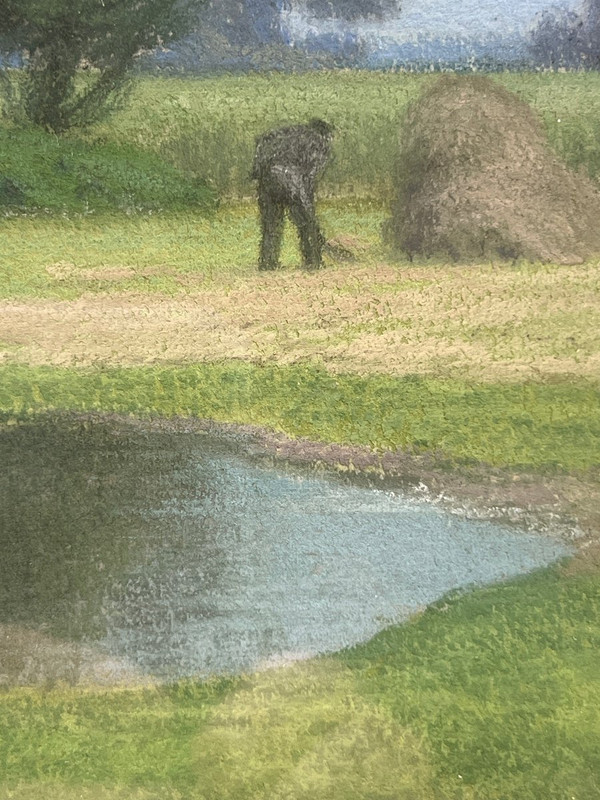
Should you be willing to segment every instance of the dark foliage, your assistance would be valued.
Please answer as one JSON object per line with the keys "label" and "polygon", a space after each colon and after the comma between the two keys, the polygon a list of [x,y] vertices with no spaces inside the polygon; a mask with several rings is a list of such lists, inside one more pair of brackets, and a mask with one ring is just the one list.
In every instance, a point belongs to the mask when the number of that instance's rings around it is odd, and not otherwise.
{"label": "dark foliage", "polygon": [[586,0],[578,13],[564,8],[555,8],[543,12],[532,35],[530,48],[537,64],[555,69],[562,67],[596,69],[600,68],[600,0]]}
{"label": "dark foliage", "polygon": [[12,179],[5,176],[0,176],[0,206],[22,206],[25,202],[25,193],[18,183]]}
{"label": "dark foliage", "polygon": [[3,155],[0,177],[0,213],[81,213],[115,211],[139,212],[167,210],[174,211],[194,209],[196,213],[210,213],[216,206],[216,195],[205,183],[179,171],[155,154],[134,147],[76,141],[73,137],[61,138],[34,128],[27,129],[0,127],[0,151]]}
{"label": "dark foliage", "polygon": [[58,134],[74,126],[90,123],[107,110],[123,90],[132,62],[138,54],[185,32],[191,20],[189,0],[72,0],[68,3],[63,0],[0,0],[0,17],[3,31],[2,44],[6,51],[23,54],[26,65],[25,111],[31,122]]}
{"label": "dark foliage", "polygon": [[279,5],[278,0],[252,0],[244,2],[237,0],[208,0],[199,13],[200,27],[199,35],[200,39],[204,31],[209,31],[222,37],[233,47],[255,47],[262,44],[267,44],[278,40],[279,20]]}
{"label": "dark foliage", "polygon": [[345,20],[368,19],[382,19],[391,14],[397,14],[400,8],[400,0],[308,0],[307,7],[308,11],[318,18],[340,18]]}

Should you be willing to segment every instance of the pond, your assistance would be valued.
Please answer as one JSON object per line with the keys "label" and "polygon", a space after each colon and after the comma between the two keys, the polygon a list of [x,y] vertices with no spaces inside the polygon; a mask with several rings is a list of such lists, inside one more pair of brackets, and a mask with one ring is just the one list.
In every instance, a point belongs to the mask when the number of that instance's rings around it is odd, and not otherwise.
{"label": "pond", "polygon": [[42,660],[42,642],[77,643],[115,667],[162,680],[252,670],[272,663],[334,651],[364,640],[457,587],[487,583],[523,573],[567,555],[571,548],[558,538],[505,525],[468,519],[402,493],[358,485],[335,475],[274,465],[254,457],[233,439],[199,432],[161,430],[119,422],[44,418],[39,422],[0,429],[0,629],[12,632],[12,641],[30,642],[27,656],[21,659],[20,675],[36,676],[36,658]]}

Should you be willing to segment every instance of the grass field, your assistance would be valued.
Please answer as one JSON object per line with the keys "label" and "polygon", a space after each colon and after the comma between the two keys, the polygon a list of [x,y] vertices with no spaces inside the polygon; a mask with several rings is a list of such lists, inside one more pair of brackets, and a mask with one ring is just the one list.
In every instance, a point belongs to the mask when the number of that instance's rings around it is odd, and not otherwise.
{"label": "grass field", "polygon": [[[126,107],[108,120],[89,129],[84,140],[100,148],[122,148],[144,152],[160,155],[167,163],[179,169],[186,178],[206,179],[221,196],[236,198],[254,193],[249,176],[255,135],[272,126],[322,116],[336,125],[335,158],[323,181],[322,190],[330,195],[385,197],[389,190],[389,175],[396,156],[399,123],[408,103],[415,99],[423,87],[435,79],[435,75],[349,71],[296,74],[262,74],[193,78],[146,77],[137,83]],[[573,169],[584,169],[595,178],[600,172],[600,75],[594,72],[580,73],[500,73],[491,77],[532,105],[539,115],[553,147]],[[63,141],[78,145],[82,136],[75,131]],[[122,158],[126,153],[117,149],[112,155]],[[147,161],[139,166],[149,168]]]}
{"label": "grass field", "polygon": [[[221,194],[247,196],[252,190],[248,175],[255,135],[274,125],[321,115],[336,126],[335,159],[323,181],[323,190],[332,194],[383,196],[389,189],[389,172],[395,158],[399,122],[407,106],[435,76],[368,72],[344,71],[290,75],[225,76],[197,79],[149,78],[138,85],[127,110],[90,132],[90,138],[148,147],[184,171],[210,180]],[[503,73],[492,77],[530,103],[540,116],[552,144],[571,167],[587,169],[595,177],[600,171],[600,75],[594,72],[577,74],[525,73]]]}
{"label": "grass field", "polygon": [[[208,219],[172,214],[158,217],[16,218],[4,220],[5,254],[0,260],[0,352],[3,358],[1,409],[22,413],[47,407],[193,415],[273,427],[291,435],[394,450],[398,447],[436,450],[446,457],[514,468],[589,470],[597,464],[600,447],[599,387],[600,363],[600,279],[596,266],[498,265],[389,264],[377,236],[386,210],[372,204],[336,202],[325,206],[321,214],[329,231],[361,241],[358,261],[330,265],[318,275],[287,268],[273,275],[257,276],[255,262],[259,230],[252,205],[226,206]],[[299,256],[289,229],[284,258],[293,267]]]}
{"label": "grass field", "polygon": [[[255,425],[318,441],[436,455],[440,471],[477,466],[511,484],[526,474],[547,483],[549,496],[563,482],[588,513],[589,553],[597,552],[600,442],[600,281],[597,262],[579,266],[421,263],[392,262],[379,241],[395,133],[403,108],[432,76],[345,73],[146,80],[137,87],[126,110],[85,134],[96,148],[133,153],[147,175],[156,173],[156,155],[192,178],[206,178],[224,196],[249,195],[247,174],[254,133],[277,122],[323,114],[337,125],[336,157],[324,187],[320,210],[328,234],[350,241],[357,257],[314,274],[299,272],[295,236],[287,230],[282,272],[266,275],[256,273],[258,229],[254,204],[229,200],[211,215],[189,210],[147,214],[106,212],[11,216],[0,220],[0,407],[2,425],[51,409],[111,411],[148,416],[188,415]],[[392,628],[352,651],[238,679],[131,689],[79,689],[62,685],[0,689],[0,800],[126,800],[528,800],[594,800],[600,796],[600,558],[587,558],[500,585],[446,598],[406,625]],[[588,74],[494,76],[538,108],[552,144],[573,165],[600,174],[600,76]]]}

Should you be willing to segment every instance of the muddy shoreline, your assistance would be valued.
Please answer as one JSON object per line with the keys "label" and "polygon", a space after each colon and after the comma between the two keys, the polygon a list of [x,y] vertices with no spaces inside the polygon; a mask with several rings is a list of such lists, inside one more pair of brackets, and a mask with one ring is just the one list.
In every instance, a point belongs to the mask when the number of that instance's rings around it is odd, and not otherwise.
{"label": "muddy shoreline", "polygon": [[[181,417],[143,418],[111,413],[44,412],[13,423],[0,423],[0,431],[12,425],[35,425],[52,420],[81,428],[108,423],[115,437],[144,433],[207,434],[224,438],[251,459],[260,463],[307,474],[338,474],[356,483],[403,492],[441,507],[453,514],[517,525],[530,531],[558,535],[575,547],[575,555],[562,563],[561,569],[564,575],[600,570],[600,482],[571,475],[545,476],[475,465],[454,464],[432,453],[414,454],[403,452],[376,453],[368,448],[296,439],[260,427]],[[59,640],[44,633],[12,625],[0,625],[0,688],[31,685],[110,686],[128,687],[152,684],[149,677],[93,648]]]}
{"label": "muddy shoreline", "polygon": [[475,517],[519,524],[531,530],[554,531],[575,544],[578,551],[572,567],[600,568],[600,475],[543,475],[486,465],[457,463],[434,453],[419,454],[402,451],[378,453],[366,447],[291,438],[284,434],[257,426],[184,417],[136,417],[122,414],[94,412],[44,412],[29,419],[25,424],[50,416],[83,424],[110,422],[124,432],[129,429],[178,433],[204,433],[226,437],[253,458],[314,470],[334,472],[380,488],[399,489],[444,507],[452,512]]}
{"label": "muddy shoreline", "polygon": [[[0,431],[18,426],[31,427],[35,452],[35,431],[38,425],[56,425],[68,437],[72,432],[75,441],[85,441],[87,431],[94,435],[96,426],[105,430],[114,443],[109,448],[127,451],[129,439],[140,442],[143,451],[146,435],[151,442],[154,434],[181,435],[184,449],[187,432],[193,447],[202,451],[198,436],[217,437],[258,465],[312,477],[336,474],[354,484],[398,491],[469,519],[492,520],[503,524],[513,524],[523,530],[563,538],[575,551],[575,556],[561,562],[564,573],[598,568],[598,524],[592,512],[598,505],[599,486],[572,476],[546,477],[488,468],[482,465],[456,465],[431,453],[413,454],[402,452],[376,453],[366,447],[349,446],[296,439],[260,427],[180,417],[166,418],[142,418],[118,414],[93,412],[77,413],[62,411],[37,414],[16,421],[0,423]],[[92,645],[60,640],[44,628],[34,630],[20,624],[0,624],[0,687],[64,684],[70,686],[141,686],[153,683],[150,676],[117,654],[110,655]]]}

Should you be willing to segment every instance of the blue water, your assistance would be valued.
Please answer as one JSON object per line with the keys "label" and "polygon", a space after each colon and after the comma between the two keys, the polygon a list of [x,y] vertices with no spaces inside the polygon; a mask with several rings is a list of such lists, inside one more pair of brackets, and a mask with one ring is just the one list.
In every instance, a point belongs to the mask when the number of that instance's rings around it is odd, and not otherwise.
{"label": "blue water", "polygon": [[9,554],[0,569],[0,622],[18,623],[86,644],[147,674],[166,679],[255,669],[269,663],[333,651],[367,639],[387,625],[399,622],[452,589],[505,579],[550,563],[571,552],[567,544],[556,538],[490,522],[466,519],[399,493],[357,486],[339,478],[262,465],[230,441],[196,433],[152,433],[100,423],[77,428],[63,422],[0,433],[0,443],[16,474],[10,486],[4,471],[0,484],[0,547]]}

